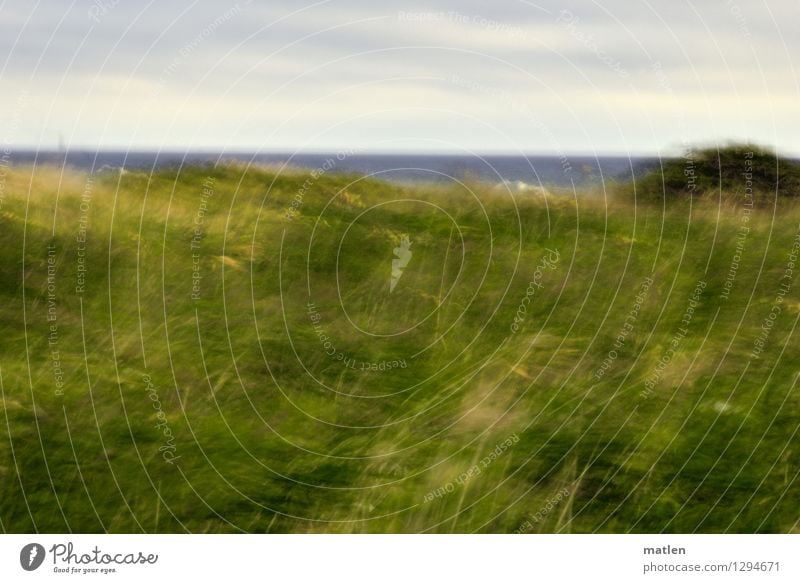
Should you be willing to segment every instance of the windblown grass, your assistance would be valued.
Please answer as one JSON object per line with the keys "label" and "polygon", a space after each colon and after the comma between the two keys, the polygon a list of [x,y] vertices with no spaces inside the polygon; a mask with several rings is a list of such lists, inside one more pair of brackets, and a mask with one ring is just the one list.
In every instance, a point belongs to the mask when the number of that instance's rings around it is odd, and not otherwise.
{"label": "windblown grass", "polygon": [[[55,168],[18,169],[6,175],[0,217],[0,364],[3,412],[0,416],[0,526],[6,532],[512,532],[796,532],[799,504],[797,431],[800,420],[796,358],[800,290],[787,268],[800,223],[800,212],[792,203],[776,200],[747,214],[736,200],[682,198],[663,205],[638,205],[620,198],[511,195],[475,184],[415,190],[357,177],[221,166],[89,175]],[[388,293],[393,253],[402,235],[409,235],[413,255],[393,293]],[[85,290],[78,294],[78,235],[81,218],[87,222]],[[48,321],[48,244],[53,258],[54,320]],[[778,309],[758,359],[752,351],[775,305]],[[201,239],[191,248],[205,183],[207,191]],[[675,351],[649,391],[644,387],[671,346]],[[698,281],[706,284],[687,324],[682,324]],[[63,370],[63,392],[54,384],[53,349]],[[643,299],[636,299],[648,277],[653,282]],[[56,344],[49,344],[50,325],[56,327]],[[776,304],[784,282],[793,286]],[[303,191],[290,220],[286,212]],[[193,293],[193,270],[201,277]],[[635,320],[626,319],[639,301]]]}

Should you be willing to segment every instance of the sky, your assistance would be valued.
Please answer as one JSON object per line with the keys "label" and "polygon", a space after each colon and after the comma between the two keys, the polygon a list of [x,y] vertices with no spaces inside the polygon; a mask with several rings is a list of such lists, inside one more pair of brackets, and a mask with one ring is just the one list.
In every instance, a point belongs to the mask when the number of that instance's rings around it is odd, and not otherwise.
{"label": "sky", "polygon": [[0,0],[0,139],[7,148],[79,148],[282,151],[324,151],[502,153],[671,154],[691,145],[747,140],[800,156],[800,82],[795,61],[800,59],[800,3],[796,0],[612,0],[571,2],[512,0],[477,1],[371,2],[360,0],[260,1]]}

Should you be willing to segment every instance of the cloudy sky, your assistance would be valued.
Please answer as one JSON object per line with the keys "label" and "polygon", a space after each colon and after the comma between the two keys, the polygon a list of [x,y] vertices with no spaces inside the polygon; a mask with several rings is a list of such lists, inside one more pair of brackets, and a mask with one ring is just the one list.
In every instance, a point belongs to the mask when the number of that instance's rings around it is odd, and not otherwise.
{"label": "cloudy sky", "polygon": [[375,151],[669,153],[688,143],[749,139],[800,155],[800,81],[794,59],[800,60],[800,2],[793,0],[607,0],[571,2],[513,0],[408,2],[243,0],[236,2],[204,0],[139,1],[135,0],[0,0],[0,140],[15,147],[55,147],[60,139],[69,147],[232,149],[271,151],[359,148]]}

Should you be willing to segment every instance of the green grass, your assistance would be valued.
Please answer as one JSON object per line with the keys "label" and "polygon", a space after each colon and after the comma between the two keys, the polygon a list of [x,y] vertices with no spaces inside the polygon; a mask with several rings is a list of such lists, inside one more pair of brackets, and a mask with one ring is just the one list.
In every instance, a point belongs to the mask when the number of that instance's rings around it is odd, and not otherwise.
{"label": "green grass", "polygon": [[[479,185],[404,188],[353,176],[325,175],[310,181],[291,221],[285,213],[309,176],[305,172],[223,166],[95,175],[90,203],[80,209],[88,175],[53,168],[19,169],[6,174],[0,216],[0,366],[3,410],[0,414],[0,527],[6,532],[724,532],[797,532],[800,400],[796,387],[800,287],[784,274],[800,221],[800,211],[788,200],[767,200],[746,217],[738,199],[685,197],[663,203],[636,204],[627,197],[516,197]],[[413,254],[394,292],[388,293],[394,248],[408,234]],[[85,291],[76,293],[80,217],[87,221]],[[210,177],[213,181],[197,250],[191,247],[195,219]],[[48,244],[53,247],[56,321],[48,321]],[[759,359],[751,353],[774,304],[778,310]],[[649,392],[644,387],[682,327],[674,353]],[[646,278],[653,281],[630,328],[623,327]],[[740,228],[749,227],[732,285],[729,276]],[[707,282],[687,327],[681,324],[698,281]],[[59,392],[52,369],[55,347],[65,377]],[[521,316],[517,313],[532,279],[540,283]],[[549,249],[558,251],[558,261],[541,267]],[[795,284],[777,305],[779,285]],[[47,344],[51,324],[56,324],[57,346]],[[193,299],[193,265],[202,277]],[[612,349],[616,358],[597,375]],[[307,304],[320,316],[315,327]]]}

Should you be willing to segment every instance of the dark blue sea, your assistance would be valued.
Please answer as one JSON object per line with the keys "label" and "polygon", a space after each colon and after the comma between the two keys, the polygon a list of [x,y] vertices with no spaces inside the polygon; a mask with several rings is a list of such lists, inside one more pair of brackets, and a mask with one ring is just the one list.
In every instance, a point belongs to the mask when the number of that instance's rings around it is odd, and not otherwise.
{"label": "dark blue sea", "polygon": [[88,171],[123,167],[129,170],[148,170],[159,167],[215,163],[222,161],[277,165],[285,164],[311,169],[322,169],[326,172],[368,174],[384,180],[399,183],[440,182],[466,178],[478,179],[492,183],[508,182],[527,185],[581,186],[606,180],[626,180],[657,165],[659,159],[651,157],[594,156],[490,155],[482,156],[435,154],[386,154],[334,152],[301,154],[229,152],[225,153],[203,152],[94,151],[89,150],[47,151],[20,150],[11,153],[10,160],[12,165],[49,164],[66,165]]}

